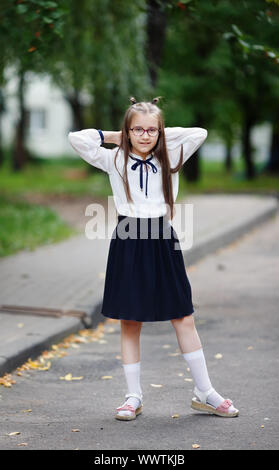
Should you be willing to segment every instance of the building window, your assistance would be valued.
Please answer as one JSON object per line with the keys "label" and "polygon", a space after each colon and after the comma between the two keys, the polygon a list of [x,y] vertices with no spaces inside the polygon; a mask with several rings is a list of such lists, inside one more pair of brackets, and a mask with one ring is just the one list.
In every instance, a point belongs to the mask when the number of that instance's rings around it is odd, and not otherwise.
{"label": "building window", "polygon": [[33,134],[36,133],[40,132],[45,131],[46,127],[46,110],[42,108],[38,108],[36,109],[32,109],[27,111],[27,127],[29,132]]}

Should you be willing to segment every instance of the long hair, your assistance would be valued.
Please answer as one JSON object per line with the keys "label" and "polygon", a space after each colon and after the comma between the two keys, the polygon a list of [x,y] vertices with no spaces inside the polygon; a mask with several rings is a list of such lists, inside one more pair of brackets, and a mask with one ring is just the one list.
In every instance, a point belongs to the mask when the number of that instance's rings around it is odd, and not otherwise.
{"label": "long hair", "polygon": [[[174,213],[173,187],[171,174],[179,171],[182,166],[183,148],[181,145],[180,160],[175,168],[171,168],[165,139],[163,111],[155,104],[159,101],[160,97],[156,97],[150,102],[143,101],[138,103],[134,97],[130,97],[130,106],[126,111],[123,119],[121,141],[115,156],[114,163],[118,172],[122,179],[127,199],[129,202],[133,202],[130,191],[127,173],[127,165],[132,146],[128,135],[131,121],[134,115],[138,113],[148,114],[152,114],[156,116],[158,120],[158,125],[160,130],[157,142],[151,151],[161,164],[162,172],[162,184],[165,201],[167,205],[167,214],[170,219],[173,219]],[[124,153],[124,169],[123,176],[120,174],[117,168],[116,163],[117,156],[120,149],[122,149]]]}

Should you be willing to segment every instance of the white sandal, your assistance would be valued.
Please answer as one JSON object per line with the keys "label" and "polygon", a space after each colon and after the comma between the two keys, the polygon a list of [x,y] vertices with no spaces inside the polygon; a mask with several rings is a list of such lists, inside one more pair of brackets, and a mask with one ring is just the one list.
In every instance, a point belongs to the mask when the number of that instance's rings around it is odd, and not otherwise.
{"label": "white sandal", "polygon": [[128,415],[120,415],[118,412],[115,416],[116,419],[123,420],[133,420],[138,416],[136,415],[141,414],[143,406],[142,399],[142,394],[141,396],[136,393],[127,393],[124,398],[134,397],[138,398],[140,400],[140,404],[138,408],[134,409],[131,405],[127,404],[126,405],[126,400],[123,405],[115,409],[118,411],[126,410],[130,412],[132,414]]}
{"label": "white sandal", "polygon": [[207,398],[214,389],[212,388],[205,392],[202,392],[195,387],[194,389],[194,393],[196,396],[192,398],[191,408],[197,411],[205,412],[223,417],[235,417],[239,415],[239,411],[233,405],[232,401],[229,399],[225,399],[223,403],[216,408],[206,402]]}

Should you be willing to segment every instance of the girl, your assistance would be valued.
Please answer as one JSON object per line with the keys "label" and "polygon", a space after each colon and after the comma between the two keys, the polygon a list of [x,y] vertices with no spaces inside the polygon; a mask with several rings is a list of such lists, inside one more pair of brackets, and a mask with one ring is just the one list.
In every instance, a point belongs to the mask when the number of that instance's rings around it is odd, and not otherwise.
{"label": "girl", "polygon": [[[121,131],[117,132],[88,129],[69,133],[69,141],[78,154],[90,164],[108,173],[118,214],[118,221],[113,233],[109,249],[103,299],[102,314],[107,317],[121,320],[121,346],[122,362],[128,390],[124,404],[117,408],[115,418],[122,420],[133,420],[142,412],[143,396],[140,381],[140,335],[142,322],[149,322],[170,320],[175,330],[180,350],[190,369],[195,385],[191,407],[196,410],[226,417],[235,417],[240,413],[233,405],[231,400],[223,398],[212,386],[208,373],[202,346],[194,323],[191,287],[187,275],[177,235],[169,221],[173,218],[174,203],[178,192],[178,173],[181,167],[202,144],[207,136],[207,130],[198,127],[190,128],[175,127],[165,128],[161,109],[157,105],[159,98],[155,98],[150,102],[138,102],[132,97],[125,114]],[[158,229],[157,238],[151,237],[151,227],[156,221]],[[134,237],[123,236],[130,225],[134,230]],[[104,142],[116,144],[115,149],[107,149],[101,146]],[[170,236],[164,237],[166,227],[170,229]],[[141,236],[144,231],[145,237]]]}

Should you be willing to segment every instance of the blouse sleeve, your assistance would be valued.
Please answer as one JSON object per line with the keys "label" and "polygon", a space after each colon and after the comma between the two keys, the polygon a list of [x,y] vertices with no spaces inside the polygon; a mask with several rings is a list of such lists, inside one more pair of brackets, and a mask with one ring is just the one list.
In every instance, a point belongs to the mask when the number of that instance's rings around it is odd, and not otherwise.
{"label": "blouse sleeve", "polygon": [[114,161],[115,149],[108,149],[101,146],[101,138],[99,133],[97,129],[85,129],[80,131],[74,132],[69,132],[68,137],[69,141],[71,145],[74,149],[85,161],[91,165],[96,167],[110,174],[112,172]]}
{"label": "blouse sleeve", "polygon": [[172,167],[176,166],[179,161],[181,145],[183,145],[183,164],[192,156],[203,143],[207,137],[208,133],[206,129],[198,127],[189,128],[177,127],[170,127],[165,129],[166,143],[168,152]]}

